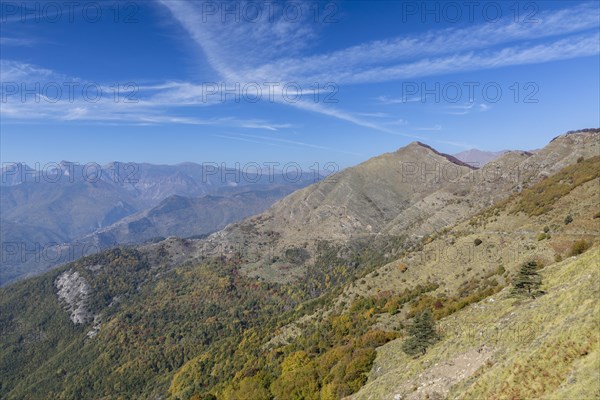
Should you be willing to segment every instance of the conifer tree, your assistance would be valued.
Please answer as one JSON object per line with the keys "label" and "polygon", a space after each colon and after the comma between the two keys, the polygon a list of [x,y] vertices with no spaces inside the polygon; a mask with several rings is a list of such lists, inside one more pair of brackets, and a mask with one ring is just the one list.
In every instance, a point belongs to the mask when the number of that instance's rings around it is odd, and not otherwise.
{"label": "conifer tree", "polygon": [[439,336],[435,328],[435,324],[430,310],[426,309],[424,312],[415,316],[412,323],[409,327],[408,332],[410,336],[404,343],[402,347],[404,352],[409,355],[413,355],[413,356],[426,353],[427,348],[439,340]]}
{"label": "conifer tree", "polygon": [[529,296],[533,298],[544,293],[539,290],[542,282],[542,277],[537,273],[538,265],[536,261],[530,261],[523,264],[513,282],[513,287],[511,291],[512,294],[518,296]]}

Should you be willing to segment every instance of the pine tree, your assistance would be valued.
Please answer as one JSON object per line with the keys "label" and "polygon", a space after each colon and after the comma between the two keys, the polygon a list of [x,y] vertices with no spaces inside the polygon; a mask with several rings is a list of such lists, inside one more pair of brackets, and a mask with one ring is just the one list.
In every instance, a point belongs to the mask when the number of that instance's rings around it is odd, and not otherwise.
{"label": "pine tree", "polygon": [[536,261],[530,261],[523,264],[513,282],[513,287],[511,291],[512,294],[518,296],[530,296],[534,298],[538,295],[543,293],[539,289],[543,280],[537,271],[538,265]]}
{"label": "pine tree", "polygon": [[430,346],[439,340],[439,336],[435,329],[435,326],[431,312],[428,308],[422,313],[415,316],[412,323],[408,328],[409,338],[404,342],[402,347],[404,352],[409,355],[425,354],[428,347]]}

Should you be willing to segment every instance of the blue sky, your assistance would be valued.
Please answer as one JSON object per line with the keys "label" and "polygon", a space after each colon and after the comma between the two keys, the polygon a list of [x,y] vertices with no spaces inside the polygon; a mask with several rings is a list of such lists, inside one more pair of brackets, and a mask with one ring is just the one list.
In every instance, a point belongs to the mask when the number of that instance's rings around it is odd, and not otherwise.
{"label": "blue sky", "polygon": [[156,163],[201,162],[297,162],[303,165],[334,162],[344,168],[418,140],[450,154],[474,147],[487,150],[538,148],[567,130],[599,126],[600,16],[599,2],[479,2],[477,7],[470,2],[348,1],[335,2],[191,1],[165,0],[81,2],[73,9],[61,2],[2,1],[0,10],[1,162],[45,163],[63,160],[105,163],[113,160]]}

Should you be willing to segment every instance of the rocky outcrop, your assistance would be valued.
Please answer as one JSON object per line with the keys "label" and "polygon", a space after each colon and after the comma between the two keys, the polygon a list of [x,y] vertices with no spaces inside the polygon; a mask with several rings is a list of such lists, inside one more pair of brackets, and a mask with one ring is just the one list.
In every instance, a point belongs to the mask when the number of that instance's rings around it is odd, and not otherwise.
{"label": "rocky outcrop", "polygon": [[65,308],[70,315],[71,321],[75,324],[83,324],[88,322],[92,319],[92,315],[87,306],[87,303],[91,290],[90,286],[82,276],[77,271],[69,270],[58,276],[54,283],[56,288],[59,299],[65,303]]}

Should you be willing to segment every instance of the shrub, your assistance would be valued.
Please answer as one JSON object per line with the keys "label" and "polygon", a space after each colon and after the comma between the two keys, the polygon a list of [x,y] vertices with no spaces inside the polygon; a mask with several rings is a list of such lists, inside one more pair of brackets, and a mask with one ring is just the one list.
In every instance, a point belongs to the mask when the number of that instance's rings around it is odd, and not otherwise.
{"label": "shrub", "polygon": [[571,215],[567,215],[564,220],[564,224],[566,225],[570,224],[573,220],[572,216]]}
{"label": "shrub", "polygon": [[307,261],[310,257],[309,253],[306,249],[300,248],[288,248],[285,252],[285,257],[287,261],[293,264],[302,264]]}
{"label": "shrub", "polygon": [[543,240],[547,238],[547,235],[545,233],[541,233],[537,235],[536,240],[539,241]]}
{"label": "shrub", "polygon": [[482,240],[478,238],[474,240],[475,247],[476,246],[480,246],[478,245],[482,244]]}
{"label": "shrub", "polygon": [[583,253],[589,249],[590,245],[586,240],[582,239],[573,243],[573,244],[570,251],[569,256],[575,256],[579,255]]}

